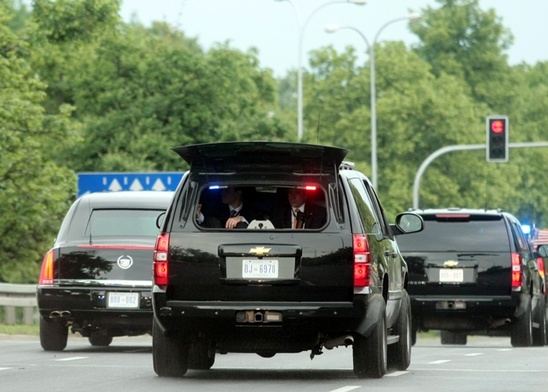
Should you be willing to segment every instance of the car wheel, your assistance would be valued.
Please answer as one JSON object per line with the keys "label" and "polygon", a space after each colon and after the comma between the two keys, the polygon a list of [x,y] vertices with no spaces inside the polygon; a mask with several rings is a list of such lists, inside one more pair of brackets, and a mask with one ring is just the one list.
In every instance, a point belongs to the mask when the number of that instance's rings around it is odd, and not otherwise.
{"label": "car wheel", "polygon": [[64,321],[60,320],[46,320],[42,317],[40,317],[40,341],[42,348],[46,351],[60,351],[64,350],[67,344],[68,334],[68,327]]}
{"label": "car wheel", "polygon": [[441,344],[446,345],[446,344],[457,345],[466,345],[467,343],[467,333],[465,332],[457,332],[445,330],[442,330],[440,334],[441,340]]}
{"label": "car wheel", "polygon": [[403,290],[401,301],[401,305],[398,319],[394,327],[394,333],[400,336],[397,343],[392,344],[388,346],[388,361],[389,367],[398,370],[405,370],[409,367],[411,359],[412,334],[411,321],[411,311],[410,300],[406,290]]}
{"label": "car wheel", "polygon": [[154,318],[152,332],[152,341],[153,367],[156,374],[161,377],[181,377],[186,373],[188,368],[189,350],[188,345],[183,343],[181,339],[165,336],[160,329],[158,322]]}
{"label": "car wheel", "polygon": [[537,317],[536,317],[538,328],[533,329],[533,346],[544,346],[546,343],[546,305],[545,296],[541,295],[536,308],[536,313]]}
{"label": "car wheel", "polygon": [[89,336],[88,340],[92,346],[103,347],[107,347],[111,344],[113,340],[112,336],[105,335],[97,333],[93,333]]}
{"label": "car wheel", "polygon": [[207,370],[211,368],[215,361],[215,350],[213,346],[207,341],[198,341],[190,346],[188,364],[188,368],[191,369]]}
{"label": "car wheel", "polygon": [[371,335],[366,338],[358,334],[354,337],[353,350],[353,368],[355,375],[359,378],[382,378],[387,370],[387,339],[385,315],[385,303],[381,300],[381,308],[378,317],[377,322],[373,328]]}
{"label": "car wheel", "polygon": [[514,320],[512,324],[511,331],[511,345],[514,347],[528,347],[532,345],[532,316],[531,303],[531,299],[529,296],[524,315],[519,319]]}

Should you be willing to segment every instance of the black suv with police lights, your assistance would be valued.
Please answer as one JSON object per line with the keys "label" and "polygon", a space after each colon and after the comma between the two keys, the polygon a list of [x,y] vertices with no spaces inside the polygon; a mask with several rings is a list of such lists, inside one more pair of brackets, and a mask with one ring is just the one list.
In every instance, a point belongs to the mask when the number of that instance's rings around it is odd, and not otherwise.
{"label": "black suv with police lights", "polygon": [[53,247],[44,255],[37,291],[37,298],[40,317],[40,340],[42,348],[47,351],[60,351],[66,348],[69,328],[87,338],[93,346],[108,346],[116,336],[133,336],[151,333],[152,319],[151,288],[151,268],[153,249],[158,234],[159,218],[165,213],[174,192],[138,192],[116,192],[94,193],[82,196],[72,204],[62,223]]}
{"label": "black suv with police lights", "polygon": [[[422,230],[422,219],[416,214],[404,213],[397,216],[394,224],[390,225],[375,191],[366,177],[344,161],[347,149],[316,145],[273,142],[230,142],[184,146],[173,149],[191,166],[179,185],[158,237],[154,254],[153,323],[153,367],[158,376],[182,376],[190,369],[209,369],[214,365],[215,355],[231,352],[254,353],[266,359],[277,354],[310,351],[311,357],[338,346],[352,346],[354,373],[359,377],[381,378],[389,368],[404,370],[409,366],[411,351],[411,311],[407,291],[407,266],[398,250],[395,235]],[[296,193],[307,199],[294,216],[289,204]],[[229,217],[228,206],[238,207],[235,216]]]}
{"label": "black suv with police lights", "polygon": [[546,341],[546,327],[544,286],[534,254],[517,218],[507,212],[496,210],[450,208],[445,209],[415,210],[424,220],[424,231],[401,237],[398,242],[409,269],[409,280],[408,289],[413,309],[413,340],[418,330],[441,330],[441,343],[446,344],[466,344],[468,335],[510,336],[512,346],[543,346]]}

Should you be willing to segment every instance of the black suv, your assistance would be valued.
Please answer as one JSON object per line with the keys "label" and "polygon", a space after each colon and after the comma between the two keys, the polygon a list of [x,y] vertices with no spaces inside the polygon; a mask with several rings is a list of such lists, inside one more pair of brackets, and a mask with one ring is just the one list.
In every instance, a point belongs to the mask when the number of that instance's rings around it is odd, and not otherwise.
{"label": "black suv", "polygon": [[546,339],[546,327],[544,287],[532,249],[523,232],[519,220],[509,213],[498,210],[489,210],[450,208],[450,209],[416,210],[424,218],[424,231],[403,237],[398,243],[409,268],[409,290],[413,312],[413,340],[418,330],[441,330],[441,341],[445,344],[467,344],[467,335],[478,334],[496,336],[510,336],[512,346],[544,346]]}
{"label": "black suv", "polygon": [[[394,225],[390,225],[374,190],[366,177],[343,161],[347,149],[305,144],[270,142],[230,142],[185,146],[173,149],[191,166],[179,185],[158,237],[154,254],[153,323],[153,367],[158,376],[182,376],[190,369],[210,369],[214,363],[216,353],[254,353],[267,359],[278,353],[311,352],[311,357],[338,346],[352,346],[354,371],[358,377],[382,377],[389,367],[403,370],[409,366],[411,350],[411,316],[407,285],[407,267],[399,252],[394,235],[422,230],[422,220],[417,214],[405,213],[397,216]],[[300,197],[306,198],[296,213],[289,205]],[[235,216],[229,216],[229,204],[234,208]]]}
{"label": "black suv", "polygon": [[164,215],[174,192],[155,192],[151,191],[135,192],[117,192],[93,193],[82,196],[72,204],[63,221],[52,249],[47,252],[43,260],[37,291],[37,298],[40,317],[40,340],[42,348],[47,351],[60,351],[66,348],[69,328],[87,338],[93,346],[108,346],[116,336],[133,336],[151,333],[152,319],[151,288],[152,284],[151,267],[154,246],[159,230],[159,218]]}

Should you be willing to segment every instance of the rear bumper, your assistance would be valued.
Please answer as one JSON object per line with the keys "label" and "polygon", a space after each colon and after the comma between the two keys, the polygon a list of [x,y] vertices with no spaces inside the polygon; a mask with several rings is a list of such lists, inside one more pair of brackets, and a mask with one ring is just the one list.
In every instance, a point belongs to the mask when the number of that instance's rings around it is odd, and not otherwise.
{"label": "rear bumper", "polygon": [[515,293],[510,296],[495,296],[491,297],[465,296],[460,297],[454,296],[411,296],[411,302],[414,321],[425,329],[479,330],[484,329],[489,330],[503,327],[509,324],[513,319],[521,319],[525,312],[529,297],[527,294]]}
{"label": "rear bumper", "polygon": [[366,321],[367,306],[365,298],[357,298],[352,302],[231,302],[209,301],[164,301],[163,294],[154,294],[154,316],[165,333],[172,335],[191,336],[204,333],[222,340],[231,335],[237,335],[241,336],[258,334],[274,336],[278,334],[287,338],[306,335],[316,337],[320,334],[333,336],[357,331],[360,325]]}
{"label": "rear bumper", "polygon": [[[57,318],[65,320],[69,325],[73,325],[76,330],[105,328],[114,329],[131,333],[146,333],[151,330],[152,314],[151,288],[136,288],[118,287],[114,288],[92,287],[87,288],[75,287],[59,287],[39,286],[37,290],[37,298],[39,313],[44,319],[52,319]],[[137,293],[139,298],[139,308],[109,308],[107,302],[108,292]],[[121,335],[127,334],[120,332]]]}

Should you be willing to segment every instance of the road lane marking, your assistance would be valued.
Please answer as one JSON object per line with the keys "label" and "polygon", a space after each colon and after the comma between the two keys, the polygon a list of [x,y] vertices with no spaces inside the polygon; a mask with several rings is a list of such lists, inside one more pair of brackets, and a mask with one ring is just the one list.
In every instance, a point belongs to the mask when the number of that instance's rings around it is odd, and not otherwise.
{"label": "road lane marking", "polygon": [[331,392],[346,392],[360,388],[362,387],[360,386],[346,386],[330,391]]}
{"label": "road lane marking", "polygon": [[468,357],[478,356],[485,355],[482,353],[471,353],[463,355],[466,356],[470,356]]}
{"label": "road lane marking", "polygon": [[439,360],[435,361],[429,362],[429,364],[442,364],[452,361],[450,360]]}
{"label": "road lane marking", "polygon": [[71,361],[75,360],[88,359],[88,357],[69,357],[67,358],[55,359],[55,361]]}
{"label": "road lane marking", "polygon": [[13,368],[5,367],[0,367],[0,370],[9,370]]}
{"label": "road lane marking", "polygon": [[389,373],[384,376],[386,377],[395,377],[403,375],[409,373],[409,371],[394,371],[396,372]]}

